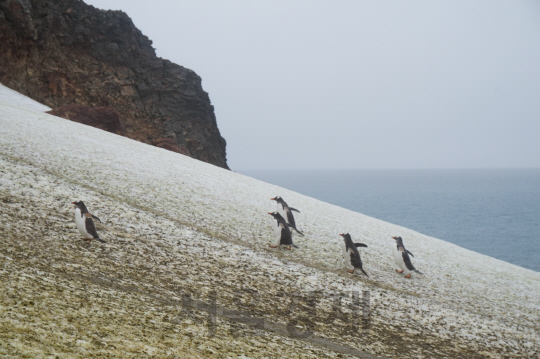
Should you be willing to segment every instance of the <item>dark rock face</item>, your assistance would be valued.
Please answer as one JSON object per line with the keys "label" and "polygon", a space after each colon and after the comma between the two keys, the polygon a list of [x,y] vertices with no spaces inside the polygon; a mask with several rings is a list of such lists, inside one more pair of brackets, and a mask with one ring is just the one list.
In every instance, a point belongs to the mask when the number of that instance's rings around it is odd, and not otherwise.
{"label": "dark rock face", "polygon": [[200,77],[193,71],[157,57],[149,39],[140,32],[125,13],[118,11],[101,11],[78,0],[0,0],[0,82],[9,87],[53,108],[67,105],[102,106],[115,108],[127,122],[127,137],[174,151],[227,169],[225,146],[226,142],[218,130],[213,107],[206,92],[202,89]]}
{"label": "dark rock face", "polygon": [[97,106],[93,107],[81,105],[65,105],[60,107],[47,112],[47,113],[73,121],[98,128],[110,132],[120,135],[125,136],[127,132],[125,120],[115,108],[109,107]]}

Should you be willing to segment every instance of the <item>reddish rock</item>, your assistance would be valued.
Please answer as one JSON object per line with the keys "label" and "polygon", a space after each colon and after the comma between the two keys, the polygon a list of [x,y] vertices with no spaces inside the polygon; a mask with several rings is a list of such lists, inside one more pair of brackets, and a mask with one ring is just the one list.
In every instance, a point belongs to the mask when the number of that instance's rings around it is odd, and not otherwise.
{"label": "reddish rock", "polygon": [[[226,142],[219,132],[213,107],[207,93],[203,90],[200,77],[193,71],[156,56],[151,40],[141,33],[126,14],[120,11],[102,11],[79,0],[0,0],[0,83],[52,108],[73,104],[113,107],[120,113],[127,123],[127,137],[149,144],[159,144],[163,147],[227,169]],[[180,37],[190,34],[175,34]]]}
{"label": "reddish rock", "polygon": [[126,136],[127,132],[126,122],[118,111],[114,107],[94,106],[96,107],[72,104],[74,105],[66,105],[53,109],[47,113],[76,122],[91,126],[110,132],[120,135]]}

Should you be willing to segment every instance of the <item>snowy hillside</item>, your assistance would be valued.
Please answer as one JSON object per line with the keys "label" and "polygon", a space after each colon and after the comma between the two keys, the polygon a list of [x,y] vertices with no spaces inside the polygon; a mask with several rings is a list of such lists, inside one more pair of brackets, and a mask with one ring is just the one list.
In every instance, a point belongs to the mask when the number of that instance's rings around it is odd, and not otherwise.
{"label": "snowy hillside", "polygon": [[[535,358],[540,356],[540,273],[497,260],[431,237],[174,153],[43,113],[48,108],[0,85],[0,288],[0,356],[56,355],[60,357],[153,356],[158,357],[273,358],[284,357],[447,358]],[[277,209],[270,197],[281,196],[292,206],[300,210],[295,222],[306,237],[293,237],[299,248],[290,251],[268,248],[273,241],[268,212]],[[104,220],[96,226],[105,243],[84,244],[74,224],[72,200],[83,199],[92,213]],[[368,277],[348,274],[340,258],[340,235],[349,231],[354,241],[369,245],[360,249]],[[391,253],[394,236],[402,236],[406,247],[414,254],[413,264],[425,274],[406,279],[396,272]],[[313,335],[291,336],[292,330],[305,331],[305,323],[312,324]],[[332,296],[342,293],[345,297],[339,309]]]}

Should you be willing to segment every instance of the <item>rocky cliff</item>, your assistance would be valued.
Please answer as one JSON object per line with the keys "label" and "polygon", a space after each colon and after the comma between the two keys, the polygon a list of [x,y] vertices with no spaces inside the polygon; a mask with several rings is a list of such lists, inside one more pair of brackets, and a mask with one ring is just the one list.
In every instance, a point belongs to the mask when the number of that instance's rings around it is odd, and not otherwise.
{"label": "rocky cliff", "polygon": [[53,108],[68,105],[103,106],[115,108],[127,122],[127,137],[184,154],[227,169],[225,146],[226,142],[218,130],[213,107],[206,92],[202,89],[200,77],[192,71],[156,56],[151,41],[136,28],[130,18],[124,12],[99,10],[78,0],[0,0],[0,82],[11,88]]}

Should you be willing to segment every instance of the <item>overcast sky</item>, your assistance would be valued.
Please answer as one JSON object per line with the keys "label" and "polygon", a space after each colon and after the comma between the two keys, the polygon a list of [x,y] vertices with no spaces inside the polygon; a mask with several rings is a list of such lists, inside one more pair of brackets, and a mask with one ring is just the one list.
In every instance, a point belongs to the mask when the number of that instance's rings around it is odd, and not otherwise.
{"label": "overcast sky", "polygon": [[278,169],[443,168],[499,168],[540,167],[540,1],[360,1],[315,1],[155,0],[151,2],[127,0],[84,0],[98,8],[124,10],[139,29],[152,40],[158,56],[193,70],[202,77],[202,84],[214,105],[219,129],[226,140],[228,163],[232,170]]}

